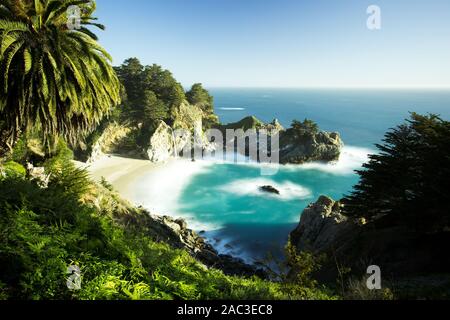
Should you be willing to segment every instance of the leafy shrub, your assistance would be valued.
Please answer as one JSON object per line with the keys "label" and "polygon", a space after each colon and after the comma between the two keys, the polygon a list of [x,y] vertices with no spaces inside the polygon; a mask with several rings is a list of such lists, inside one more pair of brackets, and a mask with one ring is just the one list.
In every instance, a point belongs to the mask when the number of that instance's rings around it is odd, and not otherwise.
{"label": "leafy shrub", "polygon": [[344,298],[348,300],[393,300],[394,296],[392,292],[389,288],[385,288],[378,290],[372,290],[368,289],[366,282],[366,277],[361,279],[350,279],[348,286],[346,290]]}
{"label": "leafy shrub", "polygon": [[44,166],[49,173],[53,173],[62,170],[66,166],[70,164],[70,160],[72,160],[74,156],[73,152],[68,146],[66,142],[62,139],[58,139],[56,146],[50,158],[45,161]]}
{"label": "leafy shrub", "polygon": [[294,119],[291,125],[291,130],[297,135],[301,137],[308,136],[310,136],[318,133],[319,131],[319,126],[314,121],[307,119],[306,119],[302,122],[295,120]]}
{"label": "leafy shrub", "polygon": [[27,173],[25,167],[18,163],[13,161],[9,161],[2,165],[0,163],[0,174],[1,172],[0,179],[2,175],[3,176],[7,178],[11,178],[16,179],[25,178]]}

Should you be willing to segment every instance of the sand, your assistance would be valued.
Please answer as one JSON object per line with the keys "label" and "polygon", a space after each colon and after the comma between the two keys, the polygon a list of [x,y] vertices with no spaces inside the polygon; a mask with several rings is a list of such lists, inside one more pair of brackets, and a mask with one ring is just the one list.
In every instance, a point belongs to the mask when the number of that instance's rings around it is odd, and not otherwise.
{"label": "sand", "polygon": [[141,176],[149,173],[162,166],[148,161],[128,158],[117,156],[107,155],[92,163],[88,164],[80,162],[75,162],[77,166],[87,169],[93,180],[100,181],[103,177],[108,181],[121,196],[132,202],[135,202],[133,187],[136,180]]}
{"label": "sand", "polygon": [[165,163],[155,164],[147,160],[141,160],[126,158],[118,156],[107,155],[91,164],[76,162],[77,166],[88,170],[93,180],[100,181],[102,177],[106,179],[122,197],[137,206],[142,206],[154,214],[167,215],[177,218],[182,217],[190,221],[192,217],[186,215],[180,209],[179,199],[183,191],[188,185],[193,177],[207,168],[212,163],[202,162],[198,162],[194,163],[188,160],[182,159],[171,159]]}

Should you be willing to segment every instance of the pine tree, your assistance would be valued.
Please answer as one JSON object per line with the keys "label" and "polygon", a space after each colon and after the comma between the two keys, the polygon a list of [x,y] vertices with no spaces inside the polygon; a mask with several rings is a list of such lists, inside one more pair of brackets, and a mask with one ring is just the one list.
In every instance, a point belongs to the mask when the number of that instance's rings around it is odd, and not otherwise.
{"label": "pine tree", "polygon": [[354,191],[344,199],[345,213],[350,216],[382,221],[394,225],[403,225],[424,230],[442,230],[449,226],[450,216],[450,197],[448,191],[450,187],[450,122],[444,121],[436,115],[430,115],[424,116],[413,113],[410,120],[387,133],[382,144],[377,145],[380,153],[370,156],[370,161],[364,165],[364,169],[357,171],[360,176],[360,182],[354,187]]}

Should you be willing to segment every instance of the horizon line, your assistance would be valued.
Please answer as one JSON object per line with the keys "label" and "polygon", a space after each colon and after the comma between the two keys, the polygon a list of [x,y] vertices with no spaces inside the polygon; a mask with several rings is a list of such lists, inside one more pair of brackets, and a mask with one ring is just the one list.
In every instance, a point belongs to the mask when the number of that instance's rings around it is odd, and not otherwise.
{"label": "horizon line", "polygon": [[[358,86],[308,86],[235,86],[225,85],[221,86],[217,85],[203,87],[210,89],[298,89],[321,90],[450,90],[450,86],[403,86],[393,87],[371,86],[364,87]],[[190,88],[190,86],[182,86],[186,88]]]}

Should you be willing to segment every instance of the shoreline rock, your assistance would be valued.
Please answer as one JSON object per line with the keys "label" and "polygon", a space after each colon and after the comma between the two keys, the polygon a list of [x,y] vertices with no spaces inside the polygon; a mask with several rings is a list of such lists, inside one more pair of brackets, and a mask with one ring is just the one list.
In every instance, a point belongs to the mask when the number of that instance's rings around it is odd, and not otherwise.
{"label": "shoreline rock", "polygon": [[305,137],[298,137],[289,130],[281,133],[280,140],[280,149],[279,151],[281,164],[301,164],[309,162],[318,161],[331,162],[339,159],[344,144],[338,132],[334,132],[330,133],[322,131],[316,133],[312,133]]}
{"label": "shoreline rock", "polygon": [[267,278],[266,272],[262,269],[246,263],[241,259],[230,255],[221,254],[201,236],[194,231],[188,228],[186,221],[182,219],[177,219],[167,216],[159,216],[148,213],[153,227],[158,229],[158,233],[160,237],[165,239],[164,241],[174,247],[187,250],[190,254],[208,267],[212,267],[221,270],[226,274],[230,275],[249,276],[257,275],[262,278]]}
{"label": "shoreline rock", "polygon": [[300,250],[306,250],[314,252],[324,252],[335,246],[337,241],[342,234],[350,233],[355,229],[356,225],[352,223],[349,219],[341,214],[342,205],[338,202],[326,196],[321,196],[316,202],[311,204],[306,208],[302,212],[299,224],[290,234],[291,242]]}
{"label": "shoreline rock", "polygon": [[[265,123],[253,116],[242,119],[243,120],[218,127],[223,132],[224,138],[224,147],[233,143],[233,140],[227,140],[226,133],[226,129],[241,130],[243,135],[247,130],[257,130],[255,131],[265,130],[268,134],[268,153],[278,151],[279,155],[279,162],[282,164],[301,164],[316,161],[331,162],[339,159],[344,144],[338,132],[327,132],[316,130],[304,130],[300,135],[295,129],[291,128],[287,129],[283,128],[277,119],[274,120],[270,123]],[[250,156],[248,144],[244,146],[238,146],[237,153]],[[272,139],[276,134],[279,138],[279,145],[277,150],[272,147]],[[243,136],[238,136],[237,138],[246,138]],[[260,161],[259,157],[253,160]]]}
{"label": "shoreline rock", "polygon": [[[195,150],[201,154],[205,151],[212,151],[216,148],[214,143],[209,142],[203,130],[203,113],[199,107],[191,105],[184,101],[175,111],[175,121],[171,127],[162,120],[158,127],[150,139],[146,153],[149,160],[155,163],[163,163],[172,158],[178,157],[183,152],[190,151],[191,153]],[[190,145],[190,150],[184,150]]]}
{"label": "shoreline rock", "polygon": [[450,232],[441,232],[433,234],[421,233],[401,225],[397,226],[384,223],[381,219],[368,222],[363,220],[352,220],[342,214],[342,203],[322,195],[316,202],[309,205],[302,213],[299,224],[290,234],[291,242],[299,251],[307,251],[317,254],[325,254],[327,258],[316,276],[322,282],[334,282],[343,268],[349,268],[354,276],[367,275],[367,268],[371,265],[376,265],[380,267],[385,278],[405,278],[432,273],[439,274],[448,269],[450,262],[447,254],[450,237]]}

